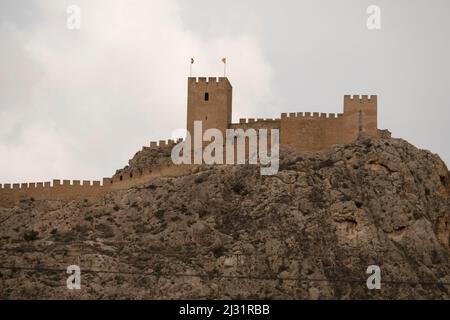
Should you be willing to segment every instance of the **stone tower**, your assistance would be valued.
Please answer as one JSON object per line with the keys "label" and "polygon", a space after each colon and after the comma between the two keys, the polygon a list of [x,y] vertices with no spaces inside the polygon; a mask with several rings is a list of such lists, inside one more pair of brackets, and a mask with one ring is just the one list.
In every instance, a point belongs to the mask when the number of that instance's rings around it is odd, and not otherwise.
{"label": "stone tower", "polygon": [[364,95],[361,96],[357,95],[349,96],[351,95],[344,95],[343,139],[343,143],[349,143],[353,141],[361,134],[367,134],[375,137],[378,135],[377,120],[377,96],[375,95],[370,96]]}
{"label": "stone tower", "polygon": [[219,129],[225,138],[225,132],[231,122],[232,112],[232,87],[229,81],[226,77],[217,78],[213,77],[207,78],[201,76],[198,80],[194,77],[189,77],[188,82],[187,122],[187,129],[193,137],[194,121],[202,121],[202,127],[203,131],[212,128]]}

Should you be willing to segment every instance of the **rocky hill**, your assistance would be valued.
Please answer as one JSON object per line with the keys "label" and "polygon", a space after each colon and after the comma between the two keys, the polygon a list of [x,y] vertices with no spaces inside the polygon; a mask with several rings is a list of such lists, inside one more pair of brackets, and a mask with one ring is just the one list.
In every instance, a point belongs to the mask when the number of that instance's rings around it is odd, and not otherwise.
{"label": "rocky hill", "polygon": [[[449,171],[437,155],[418,149],[401,139],[360,137],[354,144],[336,146],[327,151],[299,154],[284,147],[281,151],[280,172],[274,176],[261,176],[258,166],[201,166],[184,176],[169,178],[159,178],[137,188],[109,193],[99,203],[25,200],[13,208],[0,208],[0,298],[64,298],[111,299],[128,298],[144,299],[179,298],[349,299],[359,298],[378,299],[428,298],[450,299],[449,235],[450,229]],[[80,265],[82,275],[81,290],[66,289],[67,265]],[[366,285],[368,265],[378,265],[381,269],[381,290],[368,290]],[[124,170],[159,161],[153,151],[141,151]],[[164,152],[159,156],[168,158],[171,152]]]}

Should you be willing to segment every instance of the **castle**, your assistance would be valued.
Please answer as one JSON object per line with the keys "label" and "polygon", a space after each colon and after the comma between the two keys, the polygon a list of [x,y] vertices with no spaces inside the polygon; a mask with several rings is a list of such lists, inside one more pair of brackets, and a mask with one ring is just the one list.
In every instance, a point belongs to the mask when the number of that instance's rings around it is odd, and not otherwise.
{"label": "castle", "polygon": [[[377,118],[377,96],[344,96],[344,113],[330,114],[313,112],[281,113],[280,118],[270,119],[240,119],[239,123],[232,123],[232,86],[227,78],[207,78],[203,77],[197,78],[189,77],[188,82],[187,119],[187,131],[194,132],[194,121],[202,121],[202,130],[213,129],[219,129],[224,136],[227,129],[279,129],[280,144],[289,146],[299,151],[312,151],[325,149],[333,145],[351,143],[362,133],[378,137]],[[53,182],[38,182],[15,184],[0,184],[0,207],[6,207],[11,206],[23,199],[28,198],[39,200],[61,200],[65,201],[76,200],[96,201],[112,190],[127,189],[144,183],[161,176],[177,176],[189,172],[192,168],[188,165],[173,165],[166,164],[151,167],[126,174],[116,174],[101,181],[87,181],[53,180]],[[151,142],[149,146],[142,148],[163,148],[176,145],[176,141],[167,141]]]}
{"label": "castle", "polygon": [[333,145],[351,143],[362,133],[374,136],[378,136],[377,121],[377,96],[356,96],[344,95],[344,113],[331,114],[313,112],[281,113],[281,117],[273,119],[240,119],[239,123],[232,123],[232,86],[227,78],[191,78],[188,81],[187,130],[192,133],[194,128],[194,121],[202,121],[202,131],[212,128],[218,128],[224,136],[227,129],[278,129],[280,134],[280,144],[290,146],[299,151],[311,151],[324,149]]}

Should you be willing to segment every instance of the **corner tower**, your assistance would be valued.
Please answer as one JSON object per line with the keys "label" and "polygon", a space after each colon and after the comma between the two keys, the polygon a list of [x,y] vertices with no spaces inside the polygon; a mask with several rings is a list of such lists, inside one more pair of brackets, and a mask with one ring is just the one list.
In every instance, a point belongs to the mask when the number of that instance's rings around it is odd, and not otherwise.
{"label": "corner tower", "polygon": [[225,138],[225,132],[231,122],[232,112],[232,87],[227,77],[218,78],[212,77],[207,78],[203,77],[198,78],[198,80],[194,77],[188,77],[188,84],[187,119],[187,129],[192,137],[194,128],[194,121],[202,121],[202,127],[203,131],[212,128],[219,129]]}
{"label": "corner tower", "polygon": [[366,95],[358,96],[360,95],[345,95],[344,98],[343,131],[343,142],[348,143],[352,142],[362,133],[370,135],[375,137],[378,136],[377,117],[377,96],[375,95],[370,96]]}

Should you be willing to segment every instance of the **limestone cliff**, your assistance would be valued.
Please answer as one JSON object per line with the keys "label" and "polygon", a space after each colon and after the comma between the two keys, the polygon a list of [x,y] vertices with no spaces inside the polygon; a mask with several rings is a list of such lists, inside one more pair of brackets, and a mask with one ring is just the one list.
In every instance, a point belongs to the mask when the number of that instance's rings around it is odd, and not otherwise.
{"label": "limestone cliff", "polygon": [[[13,208],[0,208],[0,298],[150,298],[267,298],[272,299],[429,298],[450,299],[449,234],[450,228],[449,171],[437,155],[416,148],[402,139],[362,137],[352,144],[336,146],[323,152],[298,153],[283,147],[279,173],[275,176],[261,176],[256,166],[202,166],[183,176],[156,179],[140,187],[110,193],[95,204],[79,201],[67,202],[25,200]],[[82,273],[81,290],[70,291],[66,287],[66,266],[79,264]],[[381,290],[367,290],[365,269],[370,265],[379,265],[382,273]],[[141,151],[121,172],[156,161],[146,158],[146,151]],[[171,152],[163,152],[160,157],[168,157]],[[10,266],[23,268],[14,270]]]}

